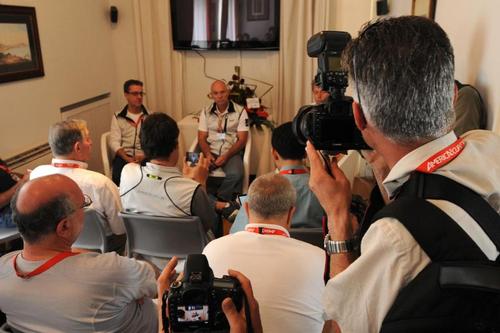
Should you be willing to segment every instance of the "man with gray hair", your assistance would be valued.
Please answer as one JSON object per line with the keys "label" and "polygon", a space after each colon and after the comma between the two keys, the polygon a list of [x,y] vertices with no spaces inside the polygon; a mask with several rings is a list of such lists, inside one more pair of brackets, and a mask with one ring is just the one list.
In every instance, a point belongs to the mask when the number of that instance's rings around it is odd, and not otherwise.
{"label": "man with gray hair", "polygon": [[117,215],[122,209],[122,207],[118,189],[112,181],[103,175],[95,171],[87,170],[87,162],[90,158],[92,144],[86,122],[82,120],[73,119],[59,122],[51,126],[49,130],[49,143],[53,156],[51,165],[42,165],[35,168],[30,175],[30,179],[34,179],[42,176],[54,174],[62,174],[71,178],[79,185],[83,192],[90,196],[93,202],[90,207],[102,214],[106,222],[104,226],[110,248],[119,252],[123,252],[126,240],[125,227],[122,219]]}
{"label": "man with gray hair", "polygon": [[[329,233],[325,239],[325,248],[330,256],[331,278],[326,286],[323,302],[327,318],[337,321],[342,332],[395,332],[462,331],[470,314],[460,314],[463,299],[457,298],[445,305],[446,299],[435,276],[430,285],[417,283],[429,281],[427,273],[439,272],[435,266],[443,260],[461,260],[494,261],[500,253],[494,242],[499,242],[481,228],[476,214],[470,213],[468,202],[457,204],[452,191],[447,190],[450,184],[471,193],[483,207],[494,215],[500,211],[500,160],[498,151],[500,136],[488,131],[471,131],[457,139],[453,131],[454,57],[452,47],[446,34],[437,23],[422,17],[407,16],[379,20],[365,26],[357,37],[345,49],[343,59],[355,90],[353,107],[354,119],[366,142],[390,170],[383,181],[383,185],[393,203],[381,211],[368,227],[362,226],[360,256],[357,250],[356,228],[349,214],[350,184],[334,160],[330,163],[331,176],[327,171],[312,144],[308,142],[307,151],[311,164],[310,186],[327,213]],[[436,196],[427,196],[431,187],[438,187]],[[412,224],[416,216],[420,222]]]}
{"label": "man with gray hair", "polygon": [[13,328],[22,332],[157,332],[157,310],[152,300],[156,295],[156,283],[154,270],[149,264],[120,256],[113,252],[103,254],[92,252],[73,252],[71,247],[82,231],[84,220],[83,208],[88,207],[92,202],[73,180],[63,175],[56,174],[38,178],[25,183],[16,193],[12,200],[13,220],[17,225],[23,239],[23,250],[9,253],[0,258],[0,310],[6,314],[8,324]]}
{"label": "man with gray hair", "polygon": [[227,274],[229,268],[242,272],[252,281],[255,297],[259,300],[262,323],[264,332],[321,332],[323,326],[322,309],[320,300],[324,287],[323,276],[324,262],[323,251],[319,248],[301,241],[291,238],[288,231],[295,208],[296,195],[294,187],[284,176],[277,174],[267,174],[256,178],[248,190],[248,198],[244,205],[250,223],[246,225],[245,230],[214,240],[207,245],[203,252],[206,256],[212,269],[217,277]]}

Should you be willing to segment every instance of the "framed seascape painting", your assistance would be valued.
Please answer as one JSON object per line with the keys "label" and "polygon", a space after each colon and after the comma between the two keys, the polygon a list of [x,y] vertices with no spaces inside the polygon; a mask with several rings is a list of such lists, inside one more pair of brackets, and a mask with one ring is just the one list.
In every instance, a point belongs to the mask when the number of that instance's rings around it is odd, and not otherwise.
{"label": "framed seascape painting", "polygon": [[44,74],[42,58],[35,11],[35,7],[27,7],[0,5],[0,83],[30,78],[43,76]]}

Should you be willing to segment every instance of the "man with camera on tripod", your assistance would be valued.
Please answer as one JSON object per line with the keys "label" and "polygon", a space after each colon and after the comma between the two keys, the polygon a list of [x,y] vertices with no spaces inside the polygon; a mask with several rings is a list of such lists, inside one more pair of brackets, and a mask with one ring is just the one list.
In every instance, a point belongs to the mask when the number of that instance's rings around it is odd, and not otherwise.
{"label": "man with camera on tripod", "polygon": [[[343,332],[432,331],[460,331],[468,328],[474,307],[482,307],[480,302],[467,304],[459,294],[441,292],[435,281],[430,285],[423,284],[427,273],[439,272],[435,265],[448,260],[495,261],[499,254],[498,239],[481,223],[484,219],[473,211],[490,212],[490,221],[496,222],[500,208],[500,159],[498,154],[499,136],[487,131],[472,131],[458,139],[452,130],[455,116],[452,108],[454,88],[454,56],[450,42],[444,31],[434,22],[424,18],[407,16],[380,20],[364,27],[357,38],[350,42],[344,51],[343,60],[355,89],[353,107],[355,122],[367,144],[384,160],[390,170],[383,183],[396,208],[404,212],[383,210],[368,228],[364,225],[359,257],[357,253],[356,228],[349,215],[350,185],[334,159],[328,166],[331,170],[331,175],[325,168],[317,151],[309,141],[307,151],[311,164],[310,186],[327,213],[329,232],[324,245],[330,257],[330,278],[323,297],[326,318],[335,320]],[[430,198],[426,192],[439,183],[437,190],[448,189],[451,184],[471,193],[476,200],[470,210],[469,202],[461,203],[452,196],[453,190]],[[407,215],[413,215],[423,226],[413,228]],[[476,291],[468,296],[476,297]]]}

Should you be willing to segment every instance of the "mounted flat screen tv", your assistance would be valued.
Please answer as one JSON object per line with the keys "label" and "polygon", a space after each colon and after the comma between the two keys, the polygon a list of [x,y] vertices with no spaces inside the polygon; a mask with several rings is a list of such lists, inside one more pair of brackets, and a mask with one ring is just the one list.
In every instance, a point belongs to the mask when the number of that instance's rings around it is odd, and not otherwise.
{"label": "mounted flat screen tv", "polygon": [[279,11],[280,0],[170,0],[173,41],[175,50],[261,50],[279,50]]}

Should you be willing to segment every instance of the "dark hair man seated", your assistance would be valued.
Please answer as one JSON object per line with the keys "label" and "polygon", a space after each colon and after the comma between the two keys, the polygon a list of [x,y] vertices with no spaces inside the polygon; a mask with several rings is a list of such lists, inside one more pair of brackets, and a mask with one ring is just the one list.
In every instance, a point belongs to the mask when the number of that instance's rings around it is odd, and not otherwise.
{"label": "dark hair man seated", "polygon": [[[288,122],[281,125],[274,130],[272,134],[272,155],[274,159],[275,166],[279,169],[279,173],[289,180],[297,192],[297,199],[295,204],[296,210],[291,221],[291,227],[294,228],[308,227],[313,228],[322,226],[322,220],[324,212],[319,202],[314,194],[310,189],[308,184],[309,180],[309,172],[304,163],[304,159],[306,155],[305,147],[298,142],[292,131],[292,123]],[[244,210],[240,209],[231,229],[231,233],[243,230],[248,222],[248,218]]]}
{"label": "dark hair man seated", "polygon": [[23,250],[9,253],[0,258],[0,310],[6,314],[8,325],[22,332],[75,332],[79,331],[94,332],[157,332],[157,315],[156,308],[152,300],[156,295],[156,281],[153,269],[146,263],[120,256],[113,252],[102,254],[91,252],[84,253],[72,252],[71,246],[78,237],[83,227],[84,219],[83,208],[90,204],[89,196],[84,195],[76,183],[66,176],[57,174],[38,178],[25,183],[17,192],[12,201],[13,218],[22,236],[24,244]]}

